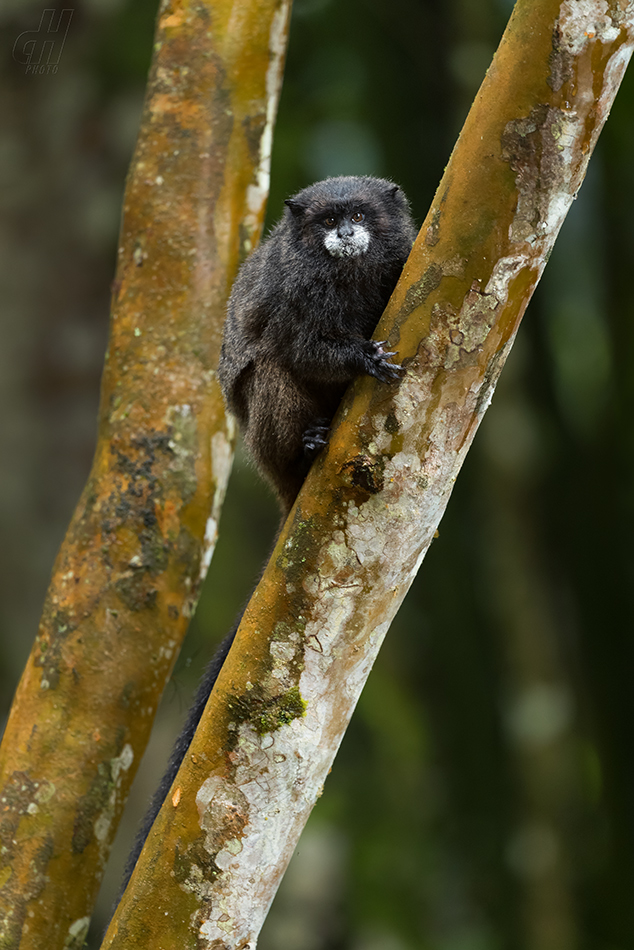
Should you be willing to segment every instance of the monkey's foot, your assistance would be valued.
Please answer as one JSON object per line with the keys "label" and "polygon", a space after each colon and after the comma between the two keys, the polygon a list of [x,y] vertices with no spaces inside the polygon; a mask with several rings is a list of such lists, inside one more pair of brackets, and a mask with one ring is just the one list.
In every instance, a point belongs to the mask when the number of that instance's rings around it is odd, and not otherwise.
{"label": "monkey's foot", "polygon": [[319,419],[314,425],[307,427],[302,436],[302,442],[305,456],[312,459],[317,455],[320,450],[328,444],[330,428],[322,423],[327,421]]}
{"label": "monkey's foot", "polygon": [[368,362],[367,372],[371,375],[383,382],[388,382],[392,380],[401,378],[405,371],[403,366],[399,364],[389,362],[389,358],[396,355],[396,351],[387,351],[382,348],[387,344],[387,340],[381,341],[369,340],[366,355]]}

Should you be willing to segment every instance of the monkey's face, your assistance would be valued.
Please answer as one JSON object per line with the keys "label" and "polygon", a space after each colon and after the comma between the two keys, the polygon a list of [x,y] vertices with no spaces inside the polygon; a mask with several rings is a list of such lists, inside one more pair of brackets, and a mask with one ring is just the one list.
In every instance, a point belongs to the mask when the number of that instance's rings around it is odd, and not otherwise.
{"label": "monkey's face", "polygon": [[414,236],[414,228],[409,211],[407,200],[397,185],[389,181],[365,176],[341,176],[327,179],[309,186],[285,201],[287,209],[283,223],[283,229],[291,242],[295,241],[318,256],[343,261],[357,262],[378,260],[383,250],[388,256],[394,254],[395,241],[402,239],[404,258]]}
{"label": "monkey's face", "polygon": [[332,212],[325,215],[316,224],[321,229],[323,244],[329,254],[336,258],[357,257],[367,252],[371,240],[369,231],[365,224],[365,215],[360,209],[355,209],[339,213]]}

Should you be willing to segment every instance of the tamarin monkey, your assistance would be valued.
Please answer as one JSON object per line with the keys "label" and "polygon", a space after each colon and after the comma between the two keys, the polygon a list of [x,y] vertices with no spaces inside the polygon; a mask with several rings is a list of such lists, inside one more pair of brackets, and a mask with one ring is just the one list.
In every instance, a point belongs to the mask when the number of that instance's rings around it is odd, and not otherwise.
{"label": "tamarin monkey", "polygon": [[287,200],[284,217],[241,268],[230,296],[218,374],[228,408],[235,414],[242,429],[245,443],[259,468],[275,489],[285,518],[295,500],[313,458],[326,443],[329,425],[348,384],[363,372],[386,382],[400,376],[400,367],[391,363],[382,343],[370,339],[408,257],[415,234],[408,202],[400,188],[388,181],[367,177],[338,177],[316,183]]}
{"label": "tamarin monkey", "polygon": [[[349,382],[366,373],[386,383],[400,376],[403,368],[389,360],[395,353],[384,350],[385,343],[370,339],[408,257],[416,232],[406,196],[394,182],[370,177],[335,177],[313,184],[287,200],[284,215],[265,240],[242,265],[230,295],[218,373],[227,407],[238,419],[246,445],[256,464],[278,494],[283,524],[315,456],[327,443],[330,423]],[[123,888],[126,886],[144,842],[188,748],[204,708],[237,630],[237,622],[207,667],[184,728],[175,745],[167,769],[146,816],[126,865]]]}

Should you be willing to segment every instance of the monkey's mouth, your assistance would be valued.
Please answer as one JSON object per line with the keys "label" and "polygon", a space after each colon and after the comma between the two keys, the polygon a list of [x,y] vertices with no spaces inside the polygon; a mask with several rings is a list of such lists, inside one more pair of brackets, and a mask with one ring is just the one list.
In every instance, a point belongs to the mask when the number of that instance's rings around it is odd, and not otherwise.
{"label": "monkey's mouth", "polygon": [[335,231],[328,232],[325,236],[324,241],[324,245],[331,256],[339,258],[352,257],[357,257],[363,254],[367,251],[370,241],[370,236],[368,232],[365,228],[357,227],[352,235],[341,236]]}

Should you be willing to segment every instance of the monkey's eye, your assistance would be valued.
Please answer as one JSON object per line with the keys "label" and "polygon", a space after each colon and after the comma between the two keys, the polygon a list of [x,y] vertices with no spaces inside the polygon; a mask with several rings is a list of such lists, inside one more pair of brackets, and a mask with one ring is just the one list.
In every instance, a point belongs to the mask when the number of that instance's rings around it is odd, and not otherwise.
{"label": "monkey's eye", "polygon": [[359,223],[363,221],[365,216],[362,212],[358,211],[354,213],[353,213],[351,217],[352,222],[355,223]]}
{"label": "monkey's eye", "polygon": [[325,218],[323,222],[325,227],[330,229],[336,226],[336,218],[333,216],[327,216],[329,217]]}

